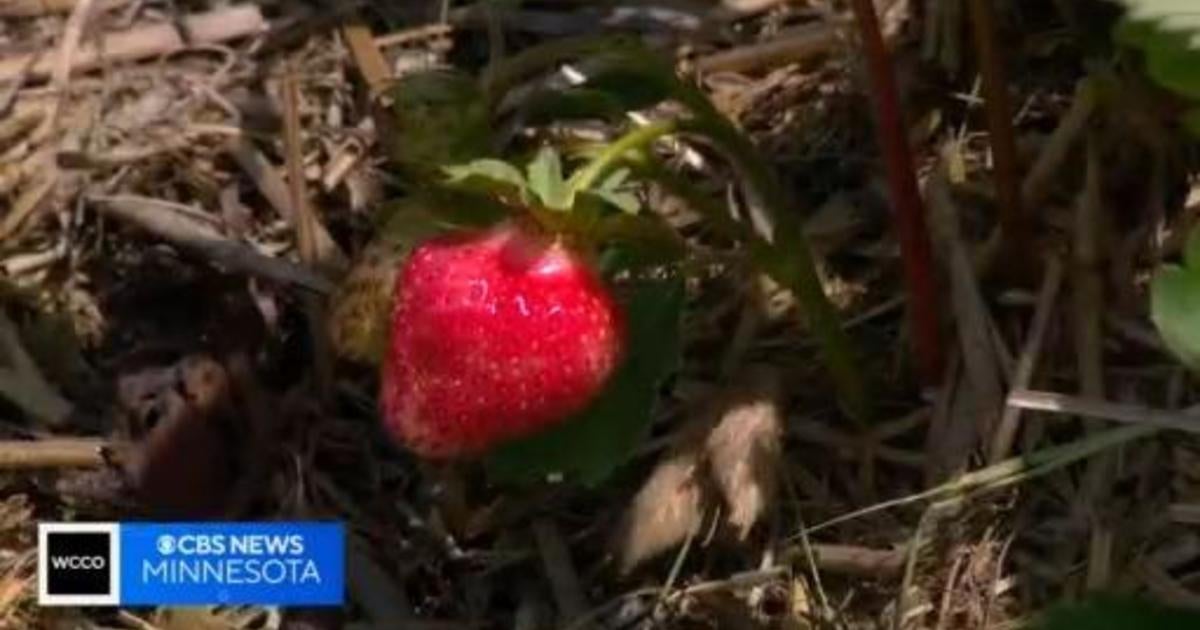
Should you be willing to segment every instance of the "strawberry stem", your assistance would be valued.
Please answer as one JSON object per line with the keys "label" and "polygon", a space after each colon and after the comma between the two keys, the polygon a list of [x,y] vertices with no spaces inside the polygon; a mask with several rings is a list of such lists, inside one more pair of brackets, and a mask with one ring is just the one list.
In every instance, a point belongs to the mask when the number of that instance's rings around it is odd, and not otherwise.
{"label": "strawberry stem", "polygon": [[842,327],[837,313],[826,295],[815,266],[814,259],[791,199],[765,160],[761,157],[752,143],[723,117],[718,114],[698,117],[688,122],[687,129],[705,137],[738,169],[774,223],[774,233],[771,242],[755,234],[749,242],[755,263],[781,285],[792,291],[803,308],[835,385],[843,411],[856,422],[867,423],[873,414],[872,406],[850,337]]}
{"label": "strawberry stem", "polygon": [[[629,164],[679,195],[718,228],[747,244],[754,262],[776,281],[793,292],[802,305],[821,347],[823,356],[835,382],[843,409],[855,421],[866,422],[872,412],[864,381],[849,339],[823,289],[801,226],[789,210],[786,193],[751,143],[725,120],[704,112],[702,116],[685,122],[665,121],[633,130],[607,146],[571,179],[573,190],[584,190],[620,164]],[[725,154],[775,219],[774,242],[770,242],[727,214],[688,183],[661,165],[654,157],[643,152],[635,157],[630,154],[677,130],[693,132],[706,138]]]}
{"label": "strawberry stem", "polygon": [[679,124],[673,120],[667,120],[639,127],[627,133],[617,140],[609,144],[581,169],[571,176],[568,186],[573,194],[591,188],[602,178],[620,165],[628,153],[644,148],[656,140],[675,131]]}
{"label": "strawberry stem", "polygon": [[621,35],[603,35],[566,38],[555,40],[523,50],[500,61],[491,63],[485,69],[480,82],[489,106],[489,111],[494,111],[508,90],[525,78],[567,60],[591,53],[604,51],[629,45],[630,37]]}

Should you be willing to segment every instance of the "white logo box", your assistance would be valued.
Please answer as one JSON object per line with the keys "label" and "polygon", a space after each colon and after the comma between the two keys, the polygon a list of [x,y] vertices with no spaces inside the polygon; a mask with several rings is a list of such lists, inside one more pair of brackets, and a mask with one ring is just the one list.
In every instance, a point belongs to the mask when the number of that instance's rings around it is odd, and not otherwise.
{"label": "white logo box", "polygon": [[[118,523],[63,523],[47,522],[38,524],[38,603],[42,606],[118,606],[120,593],[120,539]],[[96,595],[53,595],[48,592],[49,558],[48,535],[54,533],[107,533],[109,537],[109,553],[107,566],[109,574],[109,593]]]}

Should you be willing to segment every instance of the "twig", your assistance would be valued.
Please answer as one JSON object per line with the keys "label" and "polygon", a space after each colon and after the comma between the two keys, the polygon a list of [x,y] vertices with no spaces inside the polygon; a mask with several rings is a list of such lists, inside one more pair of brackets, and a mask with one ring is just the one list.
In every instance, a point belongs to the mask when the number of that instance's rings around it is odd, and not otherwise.
{"label": "twig", "polygon": [[380,51],[378,46],[370,30],[356,10],[347,18],[347,23],[342,26],[342,33],[357,68],[368,88],[369,92],[372,96],[378,95],[383,87],[392,76],[390,67]]}
{"label": "twig", "polygon": [[451,25],[443,23],[434,23],[406,29],[375,37],[374,42],[376,47],[382,49],[430,39],[438,39],[450,36],[454,30]]}
{"label": "twig", "polygon": [[62,424],[72,412],[73,406],[48,383],[21,343],[16,325],[0,310],[0,393],[32,417],[53,426]]}
{"label": "twig", "polygon": [[696,69],[703,73],[730,72],[745,72],[766,66],[801,63],[827,52],[836,46],[846,25],[847,21],[831,21],[791,29],[768,41],[741,46],[704,56],[696,61]]}
{"label": "twig", "polygon": [[319,221],[308,197],[305,184],[302,149],[302,141],[300,137],[299,89],[293,67],[284,78],[284,142],[288,189],[292,212],[289,218],[295,230],[297,243],[301,260],[311,266],[320,266],[321,253],[318,247],[316,234]]}
{"label": "twig", "polygon": [[965,556],[961,554],[955,554],[955,557],[946,574],[945,585],[943,588],[943,593],[939,608],[939,612],[934,630],[944,630],[949,619],[948,611],[954,595],[958,592],[953,588],[958,577]]}
{"label": "twig", "polygon": [[332,291],[333,285],[329,280],[305,268],[284,260],[267,256],[247,245],[227,238],[209,227],[176,212],[163,212],[163,204],[155,199],[130,195],[110,196],[91,195],[87,199],[106,214],[132,224],[176,245],[193,251],[219,264],[277,282],[299,286],[318,293],[326,294]]}
{"label": "twig", "polygon": [[788,424],[788,433],[802,440],[840,450],[836,454],[852,459],[859,459],[864,457],[873,456],[890,463],[920,469],[926,464],[926,459],[922,454],[901,449],[883,444],[883,437],[871,430],[860,437],[843,434],[825,424],[801,418],[792,418]]}
{"label": "twig", "polygon": [[1181,411],[1165,410],[1127,403],[1118,403],[1098,399],[1072,396],[1059,393],[1031,390],[1014,390],[1008,397],[1006,404],[1020,409],[1052,412],[1118,422],[1136,424],[1162,429],[1170,429],[1200,434],[1200,404]]}
{"label": "twig", "polygon": [[945,503],[939,502],[927,507],[922,514],[908,544],[903,563],[902,576],[896,596],[894,609],[890,625],[891,630],[902,630],[908,611],[909,590],[915,577],[918,554],[924,546],[925,538],[931,530],[937,531],[933,526],[942,516],[945,512]]}
{"label": "twig", "polygon": [[966,387],[957,391],[959,409],[968,406],[968,412],[958,414],[943,436],[949,444],[940,449],[956,459],[946,463],[951,471],[966,464],[968,451],[979,441],[992,434],[1002,409],[1003,387],[998,358],[992,336],[992,321],[978,284],[974,269],[960,234],[958,210],[950,194],[945,167],[947,160],[943,158],[942,163],[931,177],[927,190],[932,210],[932,226],[950,272],[951,300],[956,318],[958,340],[961,348]]}
{"label": "twig", "polygon": [[104,455],[105,450],[112,447],[112,442],[100,439],[77,439],[55,438],[39,440],[20,440],[0,441],[0,470],[5,471],[28,469],[59,468],[96,468],[108,465]]}
{"label": "twig", "polygon": [[[788,569],[784,567],[772,567],[767,569],[734,574],[728,578],[697,583],[686,588],[678,590],[671,596],[672,601],[706,593],[743,590],[782,579],[788,575]],[[610,601],[588,611],[568,625],[564,630],[582,630],[610,611],[618,609],[628,601],[643,597],[656,596],[662,591],[662,587],[646,587],[622,594]]]}
{"label": "twig", "polygon": [[815,543],[811,545],[813,560],[816,567],[823,571],[846,576],[885,579],[897,576],[903,568],[905,553],[904,549],[877,549],[855,545],[831,544]]}
{"label": "twig", "polygon": [[328,192],[334,190],[344,179],[348,173],[368,155],[368,150],[375,144],[376,134],[372,133],[373,118],[365,117],[356,125],[355,134],[345,140],[334,152],[327,165],[321,178],[322,189]]}
{"label": "twig", "polygon": [[[0,4],[0,17],[36,17],[56,13],[68,13],[72,11],[80,0],[3,0]],[[108,11],[128,4],[129,0],[99,0],[94,10],[99,11]]]}
{"label": "twig", "polygon": [[[295,225],[296,210],[289,187],[273,164],[246,138],[239,138],[229,144],[229,152],[238,164],[253,180],[258,190],[262,195],[281,216]],[[337,272],[349,265],[346,256],[324,226],[319,222],[313,227],[318,257],[330,272]]]}
{"label": "twig", "polygon": [[[80,0],[73,9],[63,29],[62,38],[52,70],[52,83],[58,91],[58,98],[54,100],[44,125],[52,129],[58,129],[59,117],[62,106],[68,99],[68,86],[74,58],[76,54],[85,29],[91,16],[94,0]],[[36,65],[25,63],[22,74],[32,73]]]}
{"label": "twig", "polygon": [[1133,561],[1131,571],[1146,588],[1150,595],[1155,599],[1169,605],[1194,610],[1200,607],[1200,596],[1182,584],[1166,570],[1144,557],[1139,557]]}
{"label": "twig", "polygon": [[125,610],[119,610],[117,614],[118,618],[125,624],[131,627],[135,630],[162,630],[161,628]]}
{"label": "twig", "polygon": [[[79,47],[71,59],[69,70],[74,73],[94,69],[105,63],[139,60],[156,57],[182,50],[188,45],[225,42],[264,32],[268,26],[257,5],[249,4],[183,17],[181,21],[187,37],[172,23],[145,25],[123,32],[106,35],[103,50],[95,45],[86,44]],[[14,54],[0,60],[0,81],[10,80],[21,75],[32,57],[38,57],[29,70],[30,78],[45,79],[54,71],[54,59],[38,53]]]}
{"label": "twig", "polygon": [[22,88],[32,69],[37,57],[31,56],[21,69],[19,75],[9,81],[10,85],[6,87],[4,91],[0,93],[0,117],[7,117],[16,102]]}
{"label": "twig", "polygon": [[994,491],[1035,478],[1127,442],[1151,435],[1159,429],[1151,422],[1142,422],[1135,425],[1123,426],[1090,435],[1070,443],[1049,447],[978,470],[962,474],[952,480],[921,492],[872,505],[834,518],[807,529],[809,534],[871,514],[899,507],[925,502],[952,500],[965,500],[975,495]]}
{"label": "twig", "polygon": [[43,202],[47,200],[59,181],[59,171],[52,167],[37,177],[34,184],[24,190],[0,220],[0,242],[9,242],[27,225],[28,221],[42,206]]}
{"label": "twig", "polygon": [[117,147],[106,153],[96,154],[75,150],[61,150],[54,156],[59,167],[70,169],[110,169],[154,158],[163,154],[182,150],[192,146],[193,140],[185,136],[166,140],[158,144],[148,146],[140,145]]}
{"label": "twig", "polygon": [[[1075,348],[1081,393],[1086,397],[1103,399],[1105,395],[1102,318],[1104,290],[1099,266],[1101,261],[1099,237],[1103,215],[1102,185],[1103,171],[1098,140],[1092,138],[1088,140],[1085,182],[1078,203],[1074,235],[1074,308]],[[1113,537],[1112,527],[1101,519],[1092,518],[1087,581],[1088,589],[1104,588],[1110,580]],[[1106,502],[1115,472],[1115,460],[1107,453],[1090,461],[1082,483],[1086,502],[1099,506]],[[1085,423],[1090,433],[1100,429],[1092,423]]]}
{"label": "twig", "polygon": [[368,554],[369,545],[356,535],[351,534],[347,545],[346,586],[351,598],[365,611],[368,617],[379,627],[390,625],[407,627],[406,622],[416,621],[412,606],[406,594]]}
{"label": "twig", "polygon": [[[979,62],[994,170],[994,177],[1000,210],[1000,221],[1006,251],[1017,253],[1029,245],[1030,223],[1028,213],[1024,210],[1019,189],[1016,150],[1012,122],[1012,109],[1003,61],[998,50],[991,0],[968,0],[969,10]],[[1030,259],[1020,256],[1014,262]]]}
{"label": "twig", "polygon": [[532,525],[535,540],[541,556],[544,569],[548,578],[562,620],[571,620],[578,619],[584,615],[589,608],[572,561],[570,552],[555,524],[546,518],[537,518]]}
{"label": "twig", "polygon": [[[1033,318],[1012,380],[1011,390],[1022,390],[1028,388],[1041,355],[1042,346],[1056,299],[1063,279],[1062,265],[1057,258],[1051,258],[1048,262]],[[1020,417],[1020,408],[1007,404],[994,434],[989,454],[989,463],[997,463],[1011,451],[1017,430]]]}
{"label": "twig", "polygon": [[[301,260],[311,268],[323,267],[316,241],[317,225],[321,224],[309,201],[305,187],[300,131],[299,92],[294,68],[290,68],[284,79],[284,141],[290,198],[294,212],[292,218]],[[313,348],[314,375],[317,391],[322,401],[328,401],[332,393],[332,363],[328,337],[326,332],[324,304],[315,296],[306,296],[305,306]]]}
{"label": "twig", "polygon": [[26,253],[15,254],[0,261],[0,274],[12,277],[16,277],[42,269],[68,256],[67,242],[61,241],[54,246],[43,250]]}
{"label": "twig", "polygon": [[1077,86],[1073,102],[1067,113],[1060,119],[1058,127],[1052,133],[1035,162],[1026,175],[1022,185],[1022,202],[1027,207],[1034,207],[1041,203],[1045,195],[1056,180],[1060,168],[1078,137],[1085,131],[1095,108],[1096,100],[1095,91],[1090,82],[1084,78]]}
{"label": "twig", "polygon": [[928,385],[937,384],[942,375],[943,350],[938,313],[930,239],[925,224],[925,213],[918,189],[911,151],[902,119],[894,73],[871,0],[853,0],[852,5],[858,24],[868,65],[877,120],[877,134],[884,153],[889,188],[893,206],[893,221],[901,248],[905,284],[910,298],[908,302],[915,351],[921,378]]}

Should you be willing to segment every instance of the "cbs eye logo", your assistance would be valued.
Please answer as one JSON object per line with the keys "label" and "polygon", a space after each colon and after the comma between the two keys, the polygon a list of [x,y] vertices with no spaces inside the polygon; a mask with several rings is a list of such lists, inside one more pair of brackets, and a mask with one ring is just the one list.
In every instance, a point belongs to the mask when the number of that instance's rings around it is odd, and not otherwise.
{"label": "cbs eye logo", "polygon": [[117,604],[119,593],[119,540],[115,523],[40,523],[38,527],[38,560],[39,604],[46,606],[97,606]]}

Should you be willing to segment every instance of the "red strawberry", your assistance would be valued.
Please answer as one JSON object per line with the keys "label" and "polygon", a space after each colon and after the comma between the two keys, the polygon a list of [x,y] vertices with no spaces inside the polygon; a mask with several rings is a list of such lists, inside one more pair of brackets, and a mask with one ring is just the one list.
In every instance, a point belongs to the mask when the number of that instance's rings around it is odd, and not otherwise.
{"label": "red strawberry", "polygon": [[385,424],[393,436],[423,457],[442,458],[477,455],[501,442],[538,432],[581,410],[597,395],[621,359],[625,340],[624,318],[605,285],[581,257],[563,245],[510,225],[483,233],[449,235],[430,240],[415,248],[397,273],[389,349],[384,361],[381,398]]}

